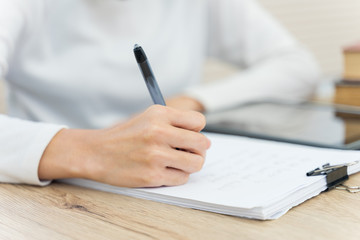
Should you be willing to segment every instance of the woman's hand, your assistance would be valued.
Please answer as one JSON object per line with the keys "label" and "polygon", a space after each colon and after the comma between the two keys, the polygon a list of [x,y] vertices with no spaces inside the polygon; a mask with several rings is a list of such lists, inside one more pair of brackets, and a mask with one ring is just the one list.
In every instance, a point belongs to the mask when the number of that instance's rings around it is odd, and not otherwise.
{"label": "woman's hand", "polygon": [[177,109],[186,110],[191,110],[200,112],[204,112],[205,110],[204,106],[197,100],[188,96],[180,95],[166,100],[166,102],[167,106],[172,107]]}
{"label": "woman's hand", "polygon": [[145,187],[178,185],[186,183],[190,174],[199,171],[204,163],[206,151],[210,146],[210,141],[200,132],[205,125],[205,119],[203,115],[194,111],[183,111],[154,104],[143,113],[123,123],[107,129],[99,130],[89,130],[63,129],[52,139],[45,151],[40,162],[38,173],[41,180],[64,178],[84,178],[118,186],[133,187]]}

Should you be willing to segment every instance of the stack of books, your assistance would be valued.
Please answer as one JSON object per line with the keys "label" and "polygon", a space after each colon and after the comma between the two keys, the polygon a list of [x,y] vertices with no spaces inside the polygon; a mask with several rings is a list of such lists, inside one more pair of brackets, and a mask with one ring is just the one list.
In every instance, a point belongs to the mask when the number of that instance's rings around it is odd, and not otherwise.
{"label": "stack of books", "polygon": [[349,105],[360,106],[360,42],[345,48],[343,52],[344,58],[344,70],[343,79],[336,83],[336,87],[334,99],[334,103],[341,104]]}
{"label": "stack of books", "polygon": [[[347,47],[343,49],[344,62],[344,66],[343,79],[335,84],[335,88],[334,103],[338,104],[349,105],[359,107],[360,105],[360,42],[358,43]],[[352,141],[359,138],[360,132],[358,114],[344,113],[337,112],[336,116],[340,118],[344,122],[345,135],[344,137],[345,141]],[[359,111],[360,107],[359,109],[354,111]]]}

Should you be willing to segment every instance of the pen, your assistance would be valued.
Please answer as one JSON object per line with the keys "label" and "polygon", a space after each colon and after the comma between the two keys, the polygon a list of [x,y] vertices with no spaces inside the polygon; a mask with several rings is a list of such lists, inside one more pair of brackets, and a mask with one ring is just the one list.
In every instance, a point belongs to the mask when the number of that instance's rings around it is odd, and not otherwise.
{"label": "pen", "polygon": [[157,104],[165,106],[166,104],[156,80],[146,55],[141,46],[135,44],[134,49],[134,54],[137,62],[142,74],[154,104]]}

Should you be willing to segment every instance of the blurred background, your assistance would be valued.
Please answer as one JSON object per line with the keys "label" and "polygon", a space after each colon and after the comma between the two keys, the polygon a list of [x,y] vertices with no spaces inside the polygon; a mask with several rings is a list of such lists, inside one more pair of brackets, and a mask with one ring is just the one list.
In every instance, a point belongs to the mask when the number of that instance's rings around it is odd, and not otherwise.
{"label": "blurred background", "polygon": [[[320,65],[324,74],[324,81],[333,81],[341,78],[343,67],[343,60],[342,51],[343,47],[360,41],[360,0],[257,0],[276,18],[301,42],[314,54]],[[3,82],[0,82],[0,112],[4,111]],[[319,93],[324,95],[331,94],[331,89],[325,88],[320,88]],[[215,72],[211,71],[209,75]]]}
{"label": "blurred background", "polygon": [[4,88],[3,84],[4,85],[3,81],[0,80],[0,113],[6,112],[5,111],[5,105],[4,92]]}
{"label": "blurred background", "polygon": [[343,66],[342,49],[343,47],[356,42],[360,42],[360,0],[257,0],[274,15],[298,40],[304,44],[313,52],[324,72],[325,76],[332,77],[340,77],[342,74]]}

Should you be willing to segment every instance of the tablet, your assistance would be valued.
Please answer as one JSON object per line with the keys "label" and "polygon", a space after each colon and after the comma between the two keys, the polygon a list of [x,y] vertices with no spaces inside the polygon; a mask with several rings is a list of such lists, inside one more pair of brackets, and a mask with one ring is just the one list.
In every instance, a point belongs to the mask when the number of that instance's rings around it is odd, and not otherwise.
{"label": "tablet", "polygon": [[322,104],[309,102],[301,103],[286,103],[275,101],[262,101],[244,104],[234,108],[205,115],[207,118],[207,124],[204,131],[245,136],[256,138],[322,147],[342,149],[360,149],[360,107],[353,107],[341,105]]}

